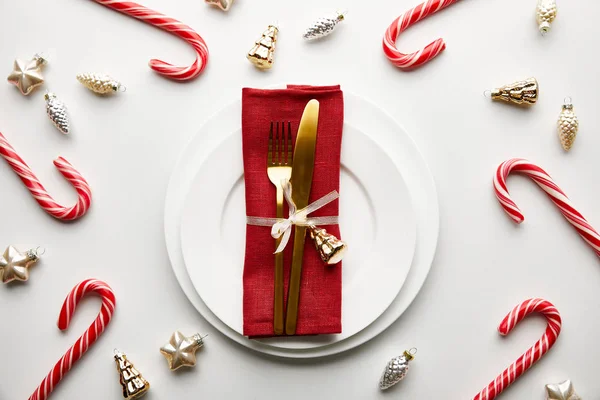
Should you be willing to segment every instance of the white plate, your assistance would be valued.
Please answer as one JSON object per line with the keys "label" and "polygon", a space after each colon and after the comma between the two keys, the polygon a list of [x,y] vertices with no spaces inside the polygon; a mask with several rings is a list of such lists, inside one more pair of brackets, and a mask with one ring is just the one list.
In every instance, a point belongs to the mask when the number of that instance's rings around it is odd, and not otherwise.
{"label": "white plate", "polygon": [[[348,124],[344,124],[341,159],[340,212],[340,226],[342,234],[350,249],[343,262],[342,334],[325,337],[306,336],[260,339],[263,343],[290,349],[307,349],[325,346],[341,341],[359,332],[378,318],[397,296],[410,269],[415,246],[416,225],[409,193],[400,173],[385,151],[366,135]],[[208,308],[222,321],[239,334],[243,334],[242,297],[243,293],[242,278],[245,248],[245,210],[241,129],[228,136],[219,134],[226,138],[206,159],[193,181],[185,202],[181,223],[181,240],[184,259],[188,273],[197,292]]]}
{"label": "white plate", "polygon": [[233,340],[251,349],[275,356],[298,358],[320,357],[343,352],[358,346],[375,337],[399,318],[419,292],[429,271],[436,249],[439,226],[439,213],[435,184],[426,164],[410,136],[387,114],[371,103],[346,91],[344,95],[345,103],[345,122],[368,134],[389,154],[400,171],[409,190],[417,223],[417,243],[412,265],[402,290],[385,312],[370,325],[356,335],[330,345],[311,349],[298,350],[284,349],[245,338],[229,327],[213,314],[196,292],[186,269],[181,249],[180,225],[185,197],[189,191],[194,178],[205,160],[223,139],[216,132],[234,132],[239,129],[239,121],[241,113],[241,104],[239,100],[221,110],[208,120],[184,150],[174,170],[168,187],[165,205],[165,239],[173,270],[185,294],[203,317],[217,329]]}

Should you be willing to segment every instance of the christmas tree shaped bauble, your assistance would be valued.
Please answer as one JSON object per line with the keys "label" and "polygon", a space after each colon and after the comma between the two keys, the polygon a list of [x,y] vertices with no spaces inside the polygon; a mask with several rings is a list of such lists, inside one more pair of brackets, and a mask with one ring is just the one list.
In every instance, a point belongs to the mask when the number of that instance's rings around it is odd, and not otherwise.
{"label": "christmas tree shaped bauble", "polygon": [[137,369],[128,360],[126,355],[115,349],[114,357],[119,374],[124,398],[134,400],[142,397],[150,389],[150,385],[143,377]]}
{"label": "christmas tree shaped bauble", "polygon": [[247,59],[253,63],[257,68],[264,69],[269,69],[272,67],[274,60],[274,53],[277,40],[278,29],[275,25],[270,25],[258,40],[256,40],[255,44],[247,54]]}

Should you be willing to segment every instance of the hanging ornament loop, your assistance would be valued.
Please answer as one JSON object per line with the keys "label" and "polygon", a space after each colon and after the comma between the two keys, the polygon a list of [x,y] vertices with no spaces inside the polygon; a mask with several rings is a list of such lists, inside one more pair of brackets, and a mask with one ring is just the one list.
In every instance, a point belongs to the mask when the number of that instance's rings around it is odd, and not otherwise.
{"label": "hanging ornament loop", "polygon": [[49,214],[58,219],[66,221],[74,220],[79,218],[86,214],[91,204],[92,196],[90,186],[84,178],[66,159],[59,157],[54,161],[54,165],[76,190],[78,195],[78,201],[73,207],[64,207],[57,203],[49,194],[25,162],[16,152],[0,132],[0,154],[8,163],[25,185],[39,205]]}
{"label": "hanging ornament loop", "polygon": [[186,67],[176,66],[161,60],[154,59],[150,60],[149,65],[151,69],[164,76],[171,79],[184,81],[192,79],[196,77],[205,69],[209,55],[208,48],[203,38],[195,31],[190,27],[175,19],[171,18],[133,2],[112,0],[93,0],[98,3],[117,11],[157,27],[175,35],[184,40],[193,47],[196,53],[196,58],[192,65]]}
{"label": "hanging ornament loop", "polygon": [[397,48],[395,43],[400,34],[412,25],[429,16],[457,2],[459,0],[429,0],[407,11],[394,20],[386,31],[383,41],[383,49],[386,56],[395,66],[401,69],[409,69],[418,67],[428,62],[437,56],[445,49],[446,45],[443,39],[439,38],[417,52],[407,54],[400,52]]}

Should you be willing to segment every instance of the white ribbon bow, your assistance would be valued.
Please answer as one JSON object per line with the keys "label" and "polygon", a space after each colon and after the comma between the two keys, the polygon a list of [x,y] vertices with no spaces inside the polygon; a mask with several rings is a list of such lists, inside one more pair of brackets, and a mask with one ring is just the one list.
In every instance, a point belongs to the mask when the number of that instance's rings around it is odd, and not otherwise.
{"label": "white ribbon bow", "polygon": [[284,196],[289,207],[289,217],[286,219],[247,216],[247,224],[257,226],[271,226],[271,236],[276,239],[281,237],[281,241],[275,253],[279,253],[283,251],[289,241],[291,234],[291,228],[293,225],[300,226],[306,226],[333,225],[338,224],[338,216],[315,217],[309,218],[308,215],[339,198],[339,194],[335,190],[320,198],[306,207],[298,210],[292,198],[292,184],[287,180],[281,180]]}

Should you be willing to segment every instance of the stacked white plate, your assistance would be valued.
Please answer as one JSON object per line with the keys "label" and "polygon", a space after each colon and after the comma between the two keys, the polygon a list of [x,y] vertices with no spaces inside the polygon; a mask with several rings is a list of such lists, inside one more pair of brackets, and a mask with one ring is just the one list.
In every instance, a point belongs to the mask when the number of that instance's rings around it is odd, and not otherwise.
{"label": "stacked white plate", "polygon": [[234,102],[209,119],[187,146],[175,168],[167,192],[165,211],[165,236],[172,267],[185,294],[202,316],[217,329],[233,340],[254,350],[273,355],[294,358],[320,357],[346,351],[370,340],[390,326],[406,309],[421,289],[432,263],[437,243],[439,220],[437,196],[433,179],[424,160],[409,135],[386,113],[361,97],[344,92],[345,116],[342,150],[342,170],[340,190],[340,229],[349,249],[343,263],[342,334],[305,337],[285,337],[251,340],[242,335],[242,278],[245,242],[245,217],[241,130],[240,125],[241,101]]}

